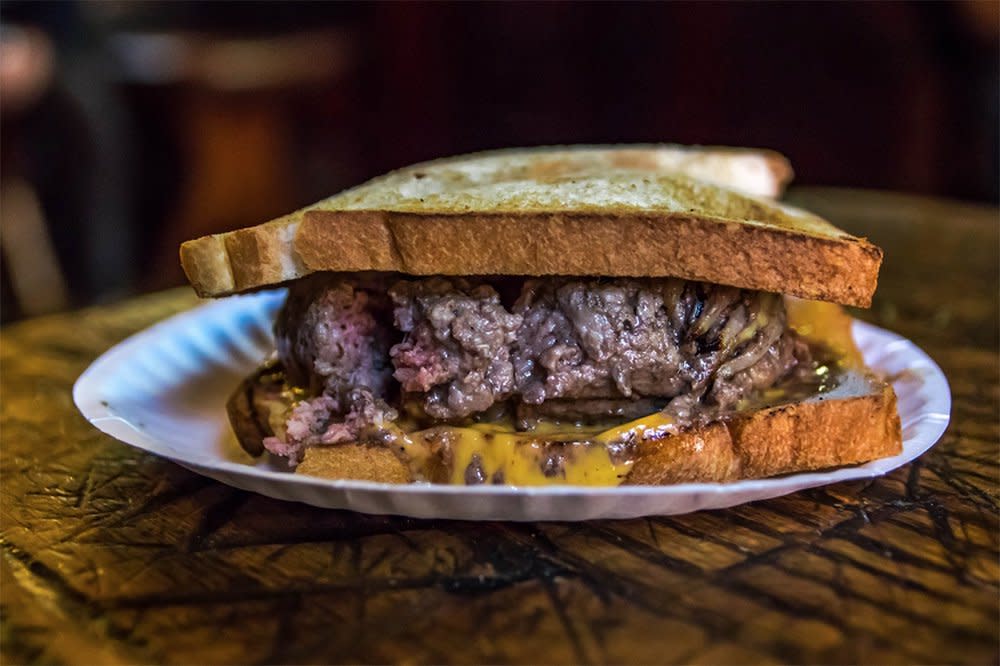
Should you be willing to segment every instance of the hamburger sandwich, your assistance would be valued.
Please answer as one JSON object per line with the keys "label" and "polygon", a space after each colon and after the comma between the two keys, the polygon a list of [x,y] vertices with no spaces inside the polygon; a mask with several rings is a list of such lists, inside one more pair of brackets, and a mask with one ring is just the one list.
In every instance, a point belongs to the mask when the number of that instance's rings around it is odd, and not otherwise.
{"label": "hamburger sandwich", "polygon": [[549,148],[483,153],[424,163],[396,171],[264,225],[189,241],[180,247],[184,271],[200,296],[217,297],[275,286],[287,287],[287,300],[275,319],[275,355],[236,389],[227,406],[233,430],[246,452],[277,457],[301,474],[399,483],[619,485],[735,480],[862,463],[902,450],[893,389],[865,368],[850,336],[850,320],[839,305],[870,306],[882,257],[880,249],[806,212],[773,201],[792,175],[786,159],[767,151],[667,146]]}

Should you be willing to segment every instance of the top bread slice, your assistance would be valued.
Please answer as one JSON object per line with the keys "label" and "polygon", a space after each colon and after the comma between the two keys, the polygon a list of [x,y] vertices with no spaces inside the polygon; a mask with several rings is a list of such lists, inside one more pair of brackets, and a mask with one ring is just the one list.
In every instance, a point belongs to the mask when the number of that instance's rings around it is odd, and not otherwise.
{"label": "top bread slice", "polygon": [[391,173],[266,224],[189,241],[181,246],[181,263],[199,296],[221,296],[282,283],[319,271],[390,271],[416,275],[484,275],[671,276],[867,307],[875,290],[882,253],[875,245],[845,233],[819,217],[767,199],[780,194],[792,174],[786,159],[769,151],[660,145],[608,147],[556,147],[488,152],[418,164]]}

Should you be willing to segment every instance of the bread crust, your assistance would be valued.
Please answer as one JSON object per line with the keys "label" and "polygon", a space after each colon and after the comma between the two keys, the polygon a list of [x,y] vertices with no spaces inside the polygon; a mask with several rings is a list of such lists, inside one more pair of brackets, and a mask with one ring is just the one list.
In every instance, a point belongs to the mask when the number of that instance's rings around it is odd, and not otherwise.
{"label": "bread crust", "polygon": [[323,448],[323,454],[316,456],[309,455],[298,465],[297,472],[318,477],[367,481],[398,484],[412,482],[412,472],[392,451],[385,447],[360,444],[344,444]]}
{"label": "bread crust", "polygon": [[738,224],[727,220],[681,214],[659,215],[584,213],[542,213],[527,215],[487,212],[441,215],[363,211],[312,211],[305,214],[294,242],[294,251],[310,271],[391,271],[415,275],[595,275],[611,277],[678,277],[864,307],[870,306],[882,257],[882,250],[862,239],[812,236],[785,229]]}
{"label": "bread crust", "polygon": [[758,194],[779,193],[791,171],[777,154],[723,149],[688,149],[667,146],[506,151],[454,158],[408,167],[266,224],[190,241],[181,246],[181,264],[199,295],[216,297],[277,284],[318,271],[390,271],[413,274],[470,274],[675,276],[867,307],[876,286],[882,251],[865,240],[850,236],[814,215],[708,184],[753,185]]}

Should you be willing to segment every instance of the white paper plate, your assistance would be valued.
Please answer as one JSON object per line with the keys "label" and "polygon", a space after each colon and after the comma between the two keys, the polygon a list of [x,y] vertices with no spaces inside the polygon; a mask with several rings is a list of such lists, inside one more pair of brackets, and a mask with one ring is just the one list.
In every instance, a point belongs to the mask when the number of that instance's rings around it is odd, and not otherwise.
{"label": "white paper plate", "polygon": [[936,364],[909,340],[856,320],[853,332],[869,366],[899,378],[895,383],[904,437],[902,454],[855,467],[727,484],[688,484],[660,487],[562,487],[449,486],[422,484],[396,485],[354,481],[337,481],[288,473],[242,452],[231,434],[223,407],[230,393],[272,350],[271,320],[284,295],[282,291],[270,291],[211,302],[169,319],[131,337],[98,358],[76,382],[73,399],[84,416],[100,430],[128,444],[162,456],[226,484],[274,497],[325,507],[426,518],[528,520],[577,520],[675,514],[732,506],[826,484],[881,475],[920,456],[940,438],[949,421],[951,398],[946,378]]}

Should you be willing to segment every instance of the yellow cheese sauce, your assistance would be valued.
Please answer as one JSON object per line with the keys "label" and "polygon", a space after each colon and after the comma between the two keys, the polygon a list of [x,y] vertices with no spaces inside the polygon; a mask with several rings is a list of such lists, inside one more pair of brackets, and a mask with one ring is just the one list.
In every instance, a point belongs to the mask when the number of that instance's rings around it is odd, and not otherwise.
{"label": "yellow cheese sauce", "polygon": [[509,485],[528,486],[559,484],[598,486],[618,485],[627,474],[633,461],[628,459],[615,464],[605,446],[595,446],[586,441],[573,441],[558,445],[564,457],[558,470],[548,474],[544,470],[545,448],[553,445],[544,440],[519,433],[503,432],[484,432],[480,427],[455,428],[449,483],[455,484],[468,483],[467,472],[470,468],[481,469],[483,482],[496,482]]}
{"label": "yellow cheese sauce", "polygon": [[620,485],[635,461],[624,453],[625,446],[666,436],[672,422],[668,416],[658,413],[615,426],[566,424],[541,421],[533,431],[516,431],[511,424],[500,422],[477,423],[466,426],[441,426],[409,432],[393,425],[386,442],[406,459],[416,480],[455,484],[488,483],[522,486],[558,485],[606,486]]}
{"label": "yellow cheese sauce", "polygon": [[853,339],[851,331],[852,319],[839,305],[824,302],[804,300],[786,296],[785,303],[789,326],[812,345],[820,345],[829,349],[842,367],[856,369],[864,368],[862,356]]}

